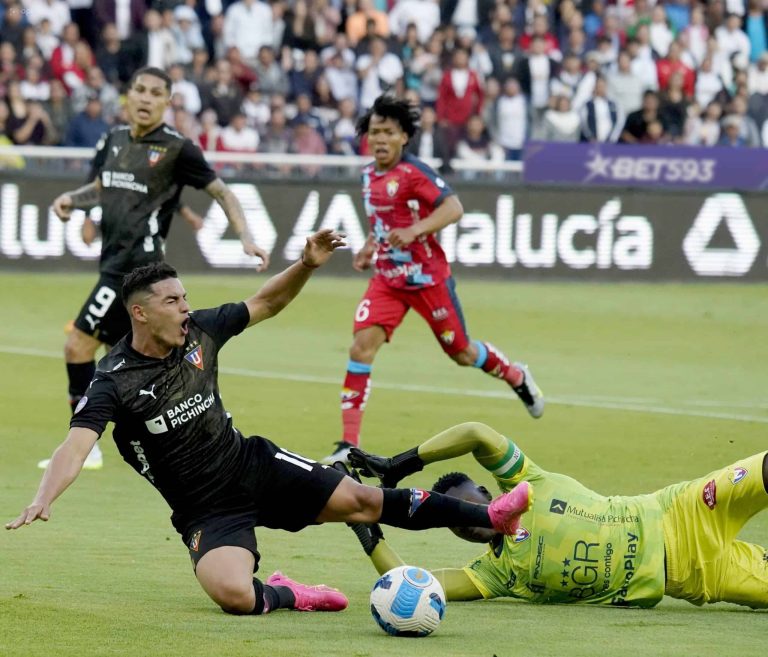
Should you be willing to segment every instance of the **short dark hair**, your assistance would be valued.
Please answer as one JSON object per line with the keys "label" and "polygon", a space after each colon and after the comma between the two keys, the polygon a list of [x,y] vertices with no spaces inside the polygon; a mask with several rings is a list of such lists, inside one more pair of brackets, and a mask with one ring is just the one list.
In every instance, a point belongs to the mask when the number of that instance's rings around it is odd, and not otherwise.
{"label": "short dark hair", "polygon": [[375,114],[384,118],[396,121],[409,138],[413,137],[417,131],[420,118],[420,110],[412,105],[407,101],[388,94],[383,94],[376,99],[369,111],[358,120],[356,128],[358,136],[368,133],[371,117]]}
{"label": "short dark hair", "polygon": [[139,76],[144,75],[150,75],[158,78],[164,81],[167,91],[170,93],[172,85],[172,81],[169,75],[164,70],[157,67],[147,66],[139,69],[134,72],[130,79],[128,87],[131,88]]}
{"label": "short dark hair", "polygon": [[443,494],[451,488],[459,486],[466,482],[471,481],[470,477],[464,473],[460,472],[452,472],[442,476],[432,485],[431,490],[435,492]]}
{"label": "short dark hair", "polygon": [[123,281],[121,293],[122,295],[123,303],[127,306],[130,299],[138,292],[150,292],[152,285],[160,281],[172,278],[179,278],[175,268],[166,262],[155,262],[150,264],[137,268],[127,275]]}

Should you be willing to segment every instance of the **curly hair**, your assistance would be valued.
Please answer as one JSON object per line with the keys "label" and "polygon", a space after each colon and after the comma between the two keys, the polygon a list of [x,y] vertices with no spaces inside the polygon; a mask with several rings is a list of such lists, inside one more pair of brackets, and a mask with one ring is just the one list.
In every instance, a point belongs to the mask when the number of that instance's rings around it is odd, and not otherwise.
{"label": "curly hair", "polygon": [[408,135],[409,139],[413,137],[418,129],[421,114],[419,109],[411,105],[408,101],[385,94],[378,97],[368,112],[359,119],[356,126],[357,135],[360,137],[368,132],[371,118],[374,114],[387,119],[391,119],[398,123],[402,130]]}
{"label": "curly hair", "polygon": [[469,476],[461,472],[452,472],[442,476],[431,486],[431,491],[444,494],[449,488],[457,487],[466,482],[471,480]]}

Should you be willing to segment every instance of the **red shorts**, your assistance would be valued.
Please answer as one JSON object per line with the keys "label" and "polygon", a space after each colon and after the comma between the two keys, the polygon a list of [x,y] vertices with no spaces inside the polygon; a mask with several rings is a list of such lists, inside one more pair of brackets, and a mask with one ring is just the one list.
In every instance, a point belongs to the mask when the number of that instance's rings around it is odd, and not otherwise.
{"label": "red shorts", "polygon": [[389,287],[379,276],[373,276],[365,294],[355,310],[354,333],[371,326],[382,326],[389,342],[395,329],[399,326],[409,309],[412,308],[426,320],[445,353],[452,356],[466,349],[469,344],[469,340],[460,303],[455,292],[455,283],[452,277],[434,286],[416,290],[408,290]]}

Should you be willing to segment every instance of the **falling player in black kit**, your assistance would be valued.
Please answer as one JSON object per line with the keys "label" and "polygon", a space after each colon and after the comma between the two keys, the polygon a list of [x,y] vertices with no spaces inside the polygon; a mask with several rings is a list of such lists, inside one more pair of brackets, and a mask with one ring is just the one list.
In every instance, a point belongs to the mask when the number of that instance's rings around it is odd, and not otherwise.
{"label": "falling player in black kit", "polygon": [[[187,185],[207,191],[221,206],[230,224],[241,240],[244,252],[262,259],[256,270],[267,268],[269,255],[253,242],[240,202],[206,162],[199,148],[186,138],[163,123],[163,115],[170,102],[171,79],[162,69],[147,67],[135,72],[129,87],[126,106],[130,125],[116,127],[100,142],[93,163],[89,184],[58,196],[53,203],[53,210],[62,221],[68,221],[74,208],[88,209],[100,204],[102,210],[101,231],[103,240],[100,262],[100,278],[79,313],[65,343],[65,357],[69,383],[68,388],[70,405],[73,410],[93,377],[96,351],[102,343],[112,347],[130,328],[130,321],[119,296],[123,277],[136,267],[163,259],[165,239],[183,187]],[[97,445],[85,465],[86,469],[99,469],[102,465],[101,453]],[[37,464],[43,468],[47,466],[47,460]]]}
{"label": "falling player in black kit", "polygon": [[531,500],[518,488],[484,506],[417,489],[383,489],[363,485],[337,470],[281,448],[263,437],[246,438],[235,428],[220,399],[217,380],[219,351],[232,336],[280,312],[299,292],[315,269],[326,262],[343,242],[343,235],[324,229],[308,238],[300,260],[269,280],[256,294],[243,302],[191,313],[184,288],[170,264],[156,263],[134,270],[125,280],[122,291],[133,329],[100,362],[96,375],[75,410],[67,438],[54,453],[33,502],[5,528],[15,529],[50,516],[50,505],[76,478],[86,457],[110,421],[115,422],[113,437],[124,459],[161,493],[173,511],[171,520],[189,550],[200,586],[224,611],[236,614],[260,614],[280,608],[333,611],[345,608],[348,600],[338,591],[324,587],[307,587],[276,572],[264,583],[253,577],[259,561],[254,526],[297,531],[311,524],[327,522],[383,523],[414,530],[440,526],[492,528],[512,535]]}

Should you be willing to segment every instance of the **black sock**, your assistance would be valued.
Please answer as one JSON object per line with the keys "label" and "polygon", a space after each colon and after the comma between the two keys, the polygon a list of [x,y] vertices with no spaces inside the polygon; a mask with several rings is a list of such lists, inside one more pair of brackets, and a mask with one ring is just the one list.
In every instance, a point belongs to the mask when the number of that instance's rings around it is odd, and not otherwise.
{"label": "black sock", "polygon": [[383,489],[382,513],[379,522],[398,527],[414,530],[442,527],[492,527],[487,506],[468,502],[453,497],[430,491],[419,489]]}
{"label": "black sock", "polygon": [[80,399],[84,396],[87,389],[94,376],[96,368],[95,361],[91,361],[86,363],[66,363],[69,384],[68,389],[70,406],[73,413]]}
{"label": "black sock", "polygon": [[260,615],[270,613],[278,609],[295,609],[295,597],[293,593],[289,588],[282,586],[272,586],[263,584],[260,580],[254,578],[253,583],[256,602],[252,615]]}

